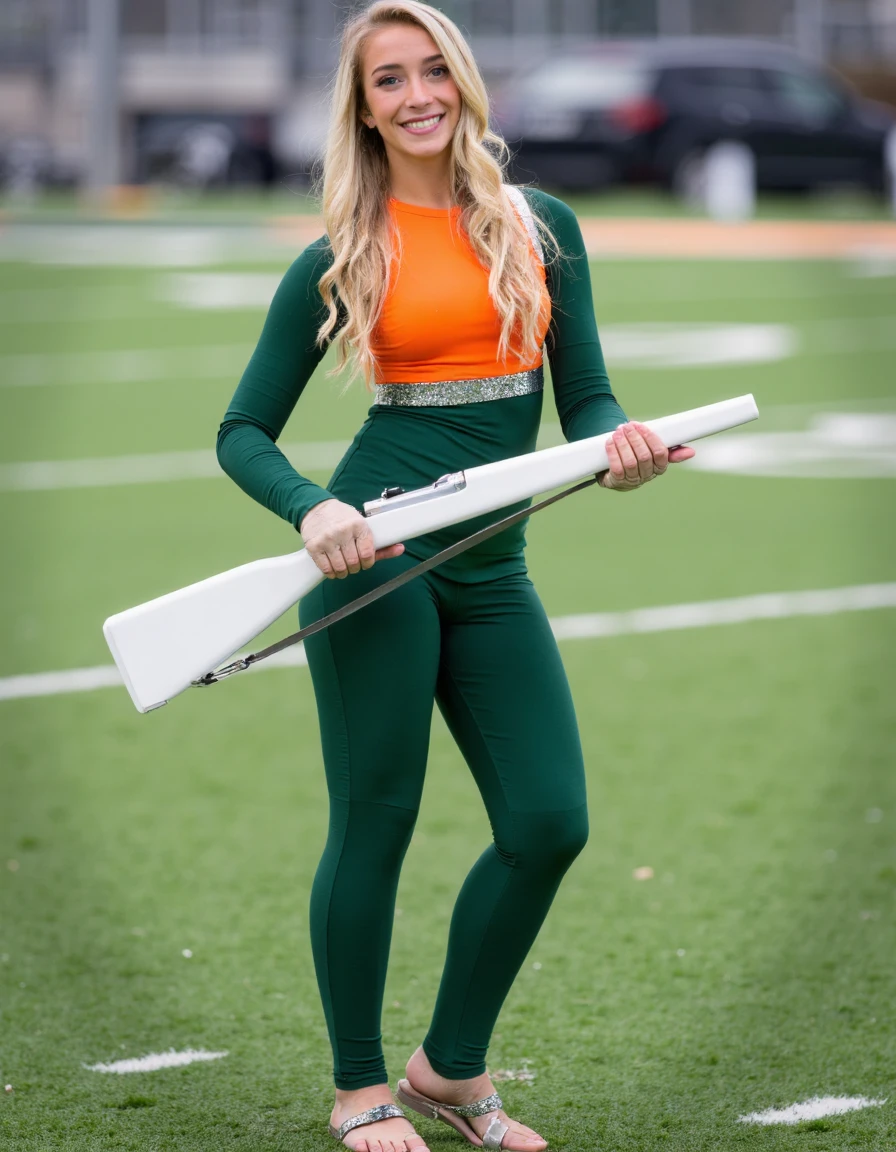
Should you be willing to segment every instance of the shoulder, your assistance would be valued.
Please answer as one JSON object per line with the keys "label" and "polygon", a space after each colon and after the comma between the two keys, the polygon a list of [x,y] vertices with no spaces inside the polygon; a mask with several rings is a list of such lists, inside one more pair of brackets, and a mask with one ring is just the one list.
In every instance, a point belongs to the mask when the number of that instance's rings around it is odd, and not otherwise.
{"label": "shoulder", "polygon": [[328,236],[324,235],[309,244],[293,262],[286,275],[298,278],[303,275],[307,276],[314,275],[320,276],[332,263],[333,255]]}
{"label": "shoulder", "polygon": [[307,246],[286,270],[279,285],[277,295],[282,298],[297,299],[301,298],[310,299],[319,298],[317,285],[320,278],[332,263],[333,257],[328,237],[322,236]]}
{"label": "shoulder", "polygon": [[576,214],[565,202],[539,189],[527,185],[520,188],[534,216],[547,231],[545,247],[549,255],[546,264],[550,281],[558,283],[566,276],[576,277],[579,264],[587,258],[582,232]]}
{"label": "shoulder", "polygon": [[565,202],[537,188],[525,186],[519,186],[534,214],[553,230],[557,227],[573,227],[578,228],[578,222],[574,212]]}

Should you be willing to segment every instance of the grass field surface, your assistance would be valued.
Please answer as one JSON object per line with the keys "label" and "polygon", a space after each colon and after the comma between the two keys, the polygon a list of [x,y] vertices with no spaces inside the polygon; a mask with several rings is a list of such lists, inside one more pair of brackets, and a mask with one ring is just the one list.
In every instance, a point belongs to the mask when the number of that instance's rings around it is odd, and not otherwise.
{"label": "grass field surface", "polygon": [[[59,266],[22,259],[0,264],[0,591],[0,1089],[0,1148],[24,1152],[97,1149],[267,1152],[330,1149],[331,1060],[307,942],[308,892],[325,836],[327,806],[310,678],[301,666],[240,677],[140,717],[121,688],[4,700],[1,687],[15,676],[110,664],[100,628],[106,615],[248,560],[297,548],[297,535],[222,478],[140,479],[140,469],[187,467],[175,453],[206,454],[264,317],[264,300],[215,308],[171,294],[172,268],[100,263]],[[585,742],[592,830],[504,1007],[488,1059],[509,1112],[543,1133],[554,1150],[896,1149],[896,777],[896,612],[884,608],[561,642]],[[741,435],[742,465],[684,466],[637,494],[583,493],[531,522],[528,565],[552,618],[896,581],[893,525],[896,280],[837,261],[634,261],[593,263],[595,305],[616,392],[629,415],[645,418],[752,391],[762,419]],[[489,838],[488,822],[468,772],[437,716],[423,807],[400,886],[382,1029],[392,1084],[428,1026],[456,890]],[[317,373],[283,435],[327,480],[326,457],[350,439],[370,400]],[[742,1124],[740,1117],[817,1097],[862,1097],[880,1104],[788,1125]],[[212,1061],[118,1076],[88,1066],[187,1049],[226,1054]],[[185,269],[204,274],[253,273],[274,281],[295,254],[286,249],[263,260]],[[737,363],[699,355],[718,326],[745,350]],[[465,1146],[448,1128],[419,1120],[434,1152]],[[26,465],[83,462],[28,488]],[[556,416],[546,402],[545,442],[557,441]],[[118,457],[115,481],[95,461]],[[293,612],[268,633],[292,630]]]}

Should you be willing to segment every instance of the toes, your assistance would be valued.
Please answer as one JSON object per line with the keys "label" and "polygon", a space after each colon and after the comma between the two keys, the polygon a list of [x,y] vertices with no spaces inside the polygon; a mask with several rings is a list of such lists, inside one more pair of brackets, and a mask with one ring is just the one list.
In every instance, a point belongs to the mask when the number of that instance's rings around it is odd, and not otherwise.
{"label": "toes", "polygon": [[541,1152],[547,1143],[545,1139],[528,1127],[517,1122],[508,1120],[511,1129],[504,1137],[504,1147],[507,1152]]}

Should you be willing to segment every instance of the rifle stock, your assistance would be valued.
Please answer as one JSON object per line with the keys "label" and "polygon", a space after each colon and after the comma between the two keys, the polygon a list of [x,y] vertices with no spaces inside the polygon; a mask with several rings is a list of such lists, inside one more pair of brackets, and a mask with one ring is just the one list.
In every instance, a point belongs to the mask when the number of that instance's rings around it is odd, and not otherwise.
{"label": "rifle stock", "polygon": [[[109,617],[103,625],[104,635],[135,706],[141,713],[157,708],[237,652],[319,583],[323,576],[305,549],[283,556],[256,561],[219,574]],[[378,549],[499,509],[607,469],[606,434],[473,468],[457,474],[459,487],[429,492],[421,502],[371,515],[369,524]],[[749,395],[647,422],[669,448],[753,420],[759,415],[753,397]]]}

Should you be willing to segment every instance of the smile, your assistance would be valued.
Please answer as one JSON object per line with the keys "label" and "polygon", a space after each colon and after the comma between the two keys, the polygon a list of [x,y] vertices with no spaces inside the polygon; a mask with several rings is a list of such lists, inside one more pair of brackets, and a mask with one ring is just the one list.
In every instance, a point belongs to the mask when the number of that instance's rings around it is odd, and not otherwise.
{"label": "smile", "polygon": [[438,114],[427,118],[405,122],[400,126],[411,132],[421,133],[430,131],[436,127],[444,117],[445,114]]}

